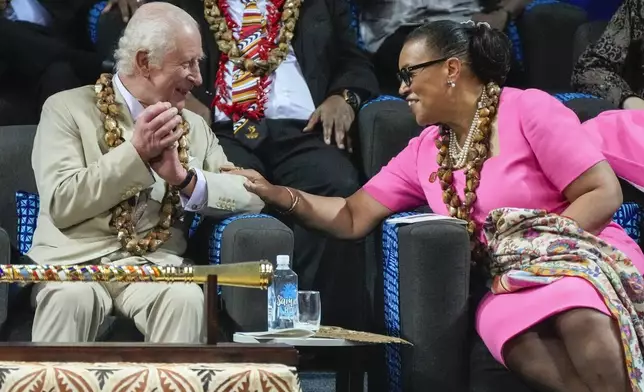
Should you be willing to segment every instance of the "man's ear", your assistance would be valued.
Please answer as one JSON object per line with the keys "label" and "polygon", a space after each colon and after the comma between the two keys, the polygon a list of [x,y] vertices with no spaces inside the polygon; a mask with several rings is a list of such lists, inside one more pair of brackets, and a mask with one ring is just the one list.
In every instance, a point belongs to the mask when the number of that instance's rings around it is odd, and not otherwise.
{"label": "man's ear", "polygon": [[136,68],[141,75],[147,78],[150,74],[150,70],[149,57],[147,51],[137,51],[135,56],[135,60]]}

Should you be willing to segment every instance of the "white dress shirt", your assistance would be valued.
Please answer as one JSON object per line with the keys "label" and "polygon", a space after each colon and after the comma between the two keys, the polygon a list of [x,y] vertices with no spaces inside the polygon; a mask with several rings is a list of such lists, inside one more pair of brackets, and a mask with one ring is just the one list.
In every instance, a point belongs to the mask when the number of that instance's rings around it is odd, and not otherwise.
{"label": "white dress shirt", "polygon": [[[190,198],[187,197],[180,193],[181,202],[184,209],[190,212],[198,212],[206,207],[208,197],[206,182],[205,178],[201,170],[195,168],[197,180],[194,189]],[[113,78],[113,86],[120,92],[124,99],[132,117],[135,122],[144,109],[143,105],[125,88],[117,74],[115,74]]]}
{"label": "white dress shirt", "polygon": [[13,12],[5,12],[9,19],[34,23],[43,26],[49,26],[51,22],[51,16],[45,8],[36,0],[11,0],[9,6]]}
{"label": "white dress shirt", "polygon": [[[285,119],[308,120],[315,110],[315,104],[298,63],[291,45],[289,45],[289,51],[286,57],[273,74],[269,75],[270,84],[267,90],[267,100],[265,108],[265,117],[271,119]],[[241,27],[244,9],[244,4],[239,0],[229,0],[229,14],[233,21]],[[229,61],[226,65],[225,81],[228,88],[227,100],[230,104],[230,94],[232,83],[233,64]],[[215,122],[229,121],[229,117],[215,108]],[[257,0],[257,6],[262,14],[266,16],[266,0]],[[239,39],[239,31],[233,31],[234,38]]]}

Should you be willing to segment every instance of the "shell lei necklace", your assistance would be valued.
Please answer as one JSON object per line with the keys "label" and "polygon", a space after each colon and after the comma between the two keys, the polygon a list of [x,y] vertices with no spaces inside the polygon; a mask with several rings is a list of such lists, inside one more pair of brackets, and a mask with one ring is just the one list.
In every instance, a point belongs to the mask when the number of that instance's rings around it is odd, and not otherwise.
{"label": "shell lei necklace", "polygon": [[[259,45],[259,55],[257,59],[245,57],[241,52],[239,43],[234,37],[233,31],[238,31],[240,28],[230,15],[228,0],[204,0],[204,16],[210,28],[221,54],[215,84],[216,96],[212,103],[220,110],[235,121],[242,116],[255,121],[260,121],[264,116],[264,108],[267,98],[267,90],[270,85],[269,75],[281,64],[288,54],[290,44],[294,36],[294,32],[299,16],[302,0],[270,0],[266,2],[266,15],[265,32]],[[226,65],[229,60],[242,71],[246,71],[261,79],[255,88],[257,96],[256,107],[251,108],[251,103],[238,103],[226,102],[231,95],[226,79]]]}
{"label": "shell lei necklace", "polygon": [[[239,50],[239,45],[233,35],[232,29],[237,28],[236,24],[228,14],[228,2],[224,0],[204,0],[204,16],[209,25],[219,49],[222,53],[240,68],[245,71],[251,72],[254,76],[264,76],[273,72],[287,56],[290,43],[294,36],[294,31],[299,15],[299,10],[303,0],[267,0],[267,35],[265,40],[266,44],[260,47],[260,59],[256,60],[244,57]],[[283,5],[283,9],[280,15],[279,10]],[[281,23],[281,28],[277,28]]]}
{"label": "shell lei necklace", "polygon": [[[161,205],[159,216],[159,221],[155,227],[142,238],[137,238],[133,216],[135,198],[133,197],[120,203],[111,209],[112,217],[109,226],[116,231],[118,240],[126,251],[135,256],[141,256],[146,253],[156,251],[170,236],[170,227],[181,215],[179,190],[166,184],[166,190]],[[111,74],[102,74],[95,84],[95,91],[97,98],[97,106],[101,113],[105,133],[104,140],[110,150],[119,146],[125,141],[123,137],[124,130],[116,119],[121,113],[118,102],[116,103]],[[183,121],[174,129],[183,133],[178,143],[179,160],[184,168],[188,169],[188,142],[189,124],[182,115]]]}
{"label": "shell lei necklace", "polygon": [[[476,192],[480,182],[481,171],[489,153],[490,137],[493,119],[497,112],[501,89],[497,84],[489,83],[484,88],[477,106],[477,110],[464,145],[460,152],[455,148],[456,136],[452,130],[441,127],[439,137],[434,141],[438,152],[437,158],[438,170],[430,175],[429,181],[433,182],[438,178],[443,192],[443,201],[446,205],[449,215],[467,221],[467,229],[472,243],[473,259],[480,260],[484,258],[485,249],[478,239],[478,226],[471,216],[477,197]],[[464,198],[463,201],[455,189],[453,171],[459,168],[464,168],[465,180]]]}

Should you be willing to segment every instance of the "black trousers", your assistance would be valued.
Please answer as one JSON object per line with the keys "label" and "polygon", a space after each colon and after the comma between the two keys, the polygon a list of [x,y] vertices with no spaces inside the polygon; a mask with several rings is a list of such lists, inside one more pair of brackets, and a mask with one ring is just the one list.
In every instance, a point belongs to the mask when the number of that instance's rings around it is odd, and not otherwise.
{"label": "black trousers", "polygon": [[[348,154],[333,145],[329,146],[323,142],[321,132],[302,133],[307,121],[293,120],[266,120],[268,135],[257,148],[251,151],[233,136],[231,122],[216,123],[213,128],[226,155],[235,165],[256,170],[274,184],[287,186],[317,195],[347,197],[356,192],[360,188],[359,175]],[[322,303],[322,322],[326,325],[336,325],[348,328],[363,328],[367,315],[366,288],[364,266],[364,245],[362,241],[346,241],[333,238],[323,233],[302,227],[289,218],[266,209],[293,229],[295,241],[293,267],[298,276],[300,290],[320,290]]]}

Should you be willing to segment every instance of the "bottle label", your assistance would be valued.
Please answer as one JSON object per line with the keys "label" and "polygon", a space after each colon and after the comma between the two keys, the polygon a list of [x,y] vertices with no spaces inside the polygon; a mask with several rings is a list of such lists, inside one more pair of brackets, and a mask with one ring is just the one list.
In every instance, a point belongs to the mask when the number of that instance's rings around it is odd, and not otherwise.
{"label": "bottle label", "polygon": [[297,316],[298,305],[297,298],[297,286],[293,284],[285,284],[282,288],[281,292],[277,294],[276,303],[279,314],[279,318],[295,319]]}

